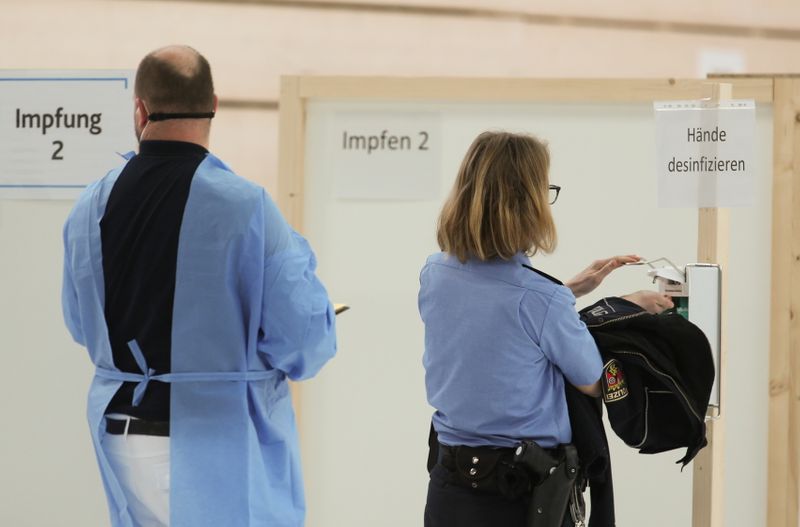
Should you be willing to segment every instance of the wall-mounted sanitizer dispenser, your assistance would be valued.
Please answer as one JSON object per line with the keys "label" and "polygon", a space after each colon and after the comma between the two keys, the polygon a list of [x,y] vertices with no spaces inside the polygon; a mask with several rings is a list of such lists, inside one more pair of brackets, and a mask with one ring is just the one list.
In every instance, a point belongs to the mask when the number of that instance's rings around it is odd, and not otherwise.
{"label": "wall-mounted sanitizer dispenser", "polygon": [[[658,283],[660,292],[671,296],[677,312],[699,327],[705,334],[710,344],[715,368],[715,376],[709,403],[709,416],[715,418],[721,416],[720,393],[721,340],[721,270],[719,264],[691,263],[680,269],[665,258],[656,260],[637,262],[652,267],[647,273]],[[665,260],[669,265],[662,267],[656,267],[651,264]]]}

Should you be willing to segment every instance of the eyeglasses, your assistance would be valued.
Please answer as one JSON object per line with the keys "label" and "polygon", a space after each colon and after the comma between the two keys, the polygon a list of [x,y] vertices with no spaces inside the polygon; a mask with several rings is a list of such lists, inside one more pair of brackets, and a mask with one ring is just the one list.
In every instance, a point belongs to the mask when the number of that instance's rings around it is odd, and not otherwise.
{"label": "eyeglasses", "polygon": [[559,195],[561,188],[561,186],[555,185],[549,185],[549,192],[548,196],[549,200],[549,204],[551,205],[555,203]]}

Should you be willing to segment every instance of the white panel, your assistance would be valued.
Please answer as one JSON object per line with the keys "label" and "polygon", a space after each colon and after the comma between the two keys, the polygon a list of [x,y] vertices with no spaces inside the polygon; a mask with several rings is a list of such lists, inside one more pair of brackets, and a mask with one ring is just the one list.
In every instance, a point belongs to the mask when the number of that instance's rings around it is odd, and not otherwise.
{"label": "white panel", "polygon": [[720,409],[720,352],[721,318],[720,313],[721,303],[721,279],[719,266],[691,264],[686,266],[686,271],[689,293],[688,319],[696,325],[705,333],[710,345],[715,367],[715,376],[709,404]]}
{"label": "white panel", "polygon": [[769,389],[769,364],[771,272],[772,178],[772,109],[768,106],[757,107],[756,151],[759,165],[754,204],[751,208],[730,209],[730,250],[728,270],[723,269],[728,281],[728,301],[725,307],[725,336],[727,341],[726,381],[722,387],[726,428],[725,449],[725,527],[749,527],[766,525],[767,449]]}
{"label": "white panel", "polygon": [[[330,101],[311,103],[308,111],[306,231],[318,255],[321,274],[335,300],[354,307],[339,318],[339,355],[319,376],[303,385],[302,435],[310,527],[333,525],[402,527],[421,524],[427,480],[425,469],[427,432],[432,409],[425,402],[422,364],[423,330],[417,311],[418,273],[427,255],[435,251],[435,219],[468,144],[479,132],[490,128],[532,132],[549,141],[552,155],[552,181],[564,187],[554,208],[560,243],[555,255],[534,257],[534,265],[557,277],[568,278],[597,258],[631,251],[652,259],[663,255],[678,263],[696,261],[697,210],[656,208],[652,105],[380,104],[382,110],[438,110],[444,115],[442,171],[429,175],[441,190],[437,201],[409,203],[336,200],[331,167],[322,166],[320,152],[324,148],[326,123],[338,111],[375,109],[377,105]],[[735,263],[736,296],[749,296],[759,311],[731,310],[729,321],[729,362],[728,423],[737,429],[727,437],[726,526],[759,526],[765,510],[765,464],[766,431],[763,426],[744,426],[745,421],[763,422],[766,414],[768,271],[769,194],[762,183],[758,190],[758,207],[732,211],[732,238],[737,241],[730,260]],[[644,456],[624,445],[609,429],[619,526],[638,525],[645,517],[649,526],[690,525],[692,470],[674,464],[683,452]],[[594,294],[579,300],[584,306],[601,297],[653,287],[642,268],[632,267],[615,271]],[[767,175],[771,159],[771,113],[762,107],[757,116],[759,162]],[[742,370],[751,373],[746,392],[738,390]],[[765,351],[755,357],[748,345],[755,343]],[[760,275],[754,280],[745,279],[756,269]],[[740,318],[754,316],[752,324]]]}
{"label": "white panel", "polygon": [[[685,209],[656,209],[652,108],[650,104],[609,106],[585,105],[417,105],[417,110],[438,109],[446,115],[443,126],[443,163],[441,172],[429,174],[441,189],[439,200],[420,203],[350,202],[334,199],[329,167],[321,167],[317,159],[325,138],[319,132],[333,113],[350,108],[348,104],[320,103],[310,105],[308,125],[306,230],[319,256],[321,273],[335,299],[351,304],[354,308],[340,318],[340,355],[317,379],[304,384],[302,425],[310,527],[330,525],[418,525],[422,516],[427,478],[425,470],[426,436],[431,410],[425,403],[422,365],[423,330],[416,307],[418,273],[427,255],[437,250],[434,238],[436,216],[467,146],[478,133],[489,127],[531,132],[549,141],[552,154],[552,182],[562,185],[562,194],[554,208],[560,236],[560,247],[553,256],[535,258],[533,264],[554,275],[566,279],[596,258],[633,252],[649,257],[664,255],[681,262],[695,259],[697,211]],[[675,463],[677,452],[655,457],[640,456],[614,439],[613,452],[620,525],[632,525],[647,512],[652,525],[686,525],[691,515],[691,471],[680,472]],[[622,268],[586,303],[606,294],[622,294],[650,286],[644,273]],[[359,508],[345,505],[359,492],[362,497]],[[358,452],[358,458],[376,462],[355,463],[345,452]]]}
{"label": "white panel", "polygon": [[0,441],[0,492],[4,497],[0,506],[0,525],[27,527],[49,525],[108,526],[108,516],[85,415],[86,396],[93,371],[86,351],[72,342],[62,320],[60,305],[62,254],[61,228],[71,206],[69,201],[20,201],[0,201],[0,276],[4,276],[0,290],[0,353],[3,363],[4,378],[0,385],[0,414],[6,422]]}

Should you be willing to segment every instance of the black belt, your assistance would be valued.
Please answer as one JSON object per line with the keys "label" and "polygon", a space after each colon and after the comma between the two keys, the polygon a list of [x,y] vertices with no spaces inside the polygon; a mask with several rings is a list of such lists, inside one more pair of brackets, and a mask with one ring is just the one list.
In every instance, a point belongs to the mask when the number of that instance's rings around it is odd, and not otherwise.
{"label": "black belt", "polygon": [[439,462],[449,473],[449,479],[452,484],[481,493],[501,495],[514,499],[529,493],[530,483],[527,473],[520,467],[514,465],[514,448],[471,447],[439,445]]}
{"label": "black belt", "polygon": [[110,418],[106,418],[106,432],[115,435],[131,434],[169,437],[169,421],[150,421],[138,419],[123,420]]}

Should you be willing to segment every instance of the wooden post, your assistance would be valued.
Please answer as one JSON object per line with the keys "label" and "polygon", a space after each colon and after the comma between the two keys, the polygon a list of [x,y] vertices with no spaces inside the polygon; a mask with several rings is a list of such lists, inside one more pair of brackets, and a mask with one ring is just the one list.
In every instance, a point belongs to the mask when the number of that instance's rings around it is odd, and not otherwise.
{"label": "wooden post", "polygon": [[[725,397],[727,386],[725,379],[726,351],[725,326],[725,316],[727,301],[727,285],[730,224],[728,210],[715,208],[700,208],[698,220],[698,261],[702,263],[715,263],[720,265],[722,275],[720,325],[720,357],[719,376],[721,416],[714,420],[706,421],[708,446],[700,452],[693,462],[693,498],[692,521],[693,527],[723,527],[724,455]],[[727,83],[713,84],[712,100],[722,101],[732,99],[732,85]]]}
{"label": "wooden post", "polygon": [[800,209],[800,81],[796,77],[778,77],[774,79],[773,127],[773,182],[771,300],[768,467],[767,524],[771,527],[796,527],[798,523],[798,491],[800,435],[800,351],[800,322],[797,315],[800,303]]}
{"label": "wooden post", "polygon": [[304,147],[305,143],[305,116],[304,101],[300,94],[300,77],[290,76],[281,77],[281,86],[279,122],[278,197],[277,202],[284,216],[292,227],[300,233],[303,229]]}
{"label": "wooden post", "polygon": [[[279,127],[278,187],[276,201],[284,217],[295,230],[302,233],[303,221],[303,207],[305,124],[304,102],[299,95],[300,77],[281,77],[281,84]],[[296,421],[300,423],[301,403],[301,391],[298,383],[290,382],[290,388]]]}

